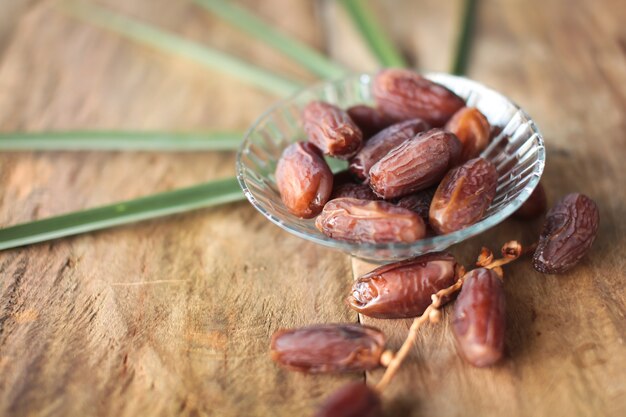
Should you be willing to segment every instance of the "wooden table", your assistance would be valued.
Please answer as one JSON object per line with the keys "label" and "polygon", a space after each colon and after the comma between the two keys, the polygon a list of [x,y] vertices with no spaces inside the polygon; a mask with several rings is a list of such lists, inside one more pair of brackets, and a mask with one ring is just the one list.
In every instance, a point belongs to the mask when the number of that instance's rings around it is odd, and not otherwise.
{"label": "wooden table", "polygon": [[[244,202],[0,253],[0,416],[154,415],[307,416],[329,392],[349,380],[377,381],[382,372],[345,376],[308,376],[279,370],[268,358],[268,338],[276,328],[328,322],[357,322],[357,316],[342,303],[354,275],[370,268],[340,253],[319,247],[282,232]],[[390,415],[433,416],[623,416],[626,412],[625,223],[626,91],[626,3],[622,1],[481,0],[469,76],[509,95],[533,116],[546,137],[548,161],[543,181],[551,203],[572,190],[586,193],[598,202],[602,216],[599,236],[590,255],[572,272],[559,277],[537,274],[525,260],[506,268],[507,320],[507,358],[498,366],[483,371],[469,367],[454,353],[447,312],[440,326],[426,326],[411,357],[385,395]],[[244,129],[275,99],[224,75],[138,45],[65,16],[51,1],[1,0],[0,11],[0,131],[92,128],[159,129]],[[124,152],[23,152],[0,154],[0,225],[8,225],[184,186],[234,173],[233,154]],[[307,81],[314,78],[271,50],[186,2],[162,0],[107,0],[113,8]],[[406,55],[421,69],[445,71],[449,67],[460,1],[374,1],[379,18]],[[335,2],[264,1],[241,1],[295,37],[324,50],[354,70],[373,70],[376,64]],[[509,220],[486,234],[453,249],[468,265],[483,244],[496,250],[505,240],[533,241],[541,224]],[[399,346],[410,322],[367,320],[389,334],[391,347]]]}

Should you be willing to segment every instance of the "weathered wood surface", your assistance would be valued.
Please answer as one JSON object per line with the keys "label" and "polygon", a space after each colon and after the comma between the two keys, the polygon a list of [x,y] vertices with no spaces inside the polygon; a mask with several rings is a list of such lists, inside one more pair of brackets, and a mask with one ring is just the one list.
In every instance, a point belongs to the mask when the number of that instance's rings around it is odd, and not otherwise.
{"label": "weathered wood surface", "polygon": [[[354,321],[358,318],[341,303],[354,275],[369,267],[290,236],[270,224],[245,203],[234,205],[0,253],[0,415],[153,415],[280,416],[307,415],[322,398],[346,380],[363,376],[306,377],[277,369],[267,358],[267,341],[275,328],[319,322]],[[600,234],[591,255],[574,271],[562,277],[541,276],[522,261],[507,268],[507,361],[492,370],[475,370],[464,364],[454,352],[446,316],[440,326],[425,328],[418,347],[385,396],[390,402],[390,415],[597,415],[620,416],[626,411],[625,301],[623,288],[625,243],[624,171],[626,108],[626,6],[620,1],[485,1],[480,2],[478,29],[469,75],[508,94],[532,114],[547,138],[548,162],[544,179],[551,203],[569,191],[583,191],[599,202],[602,220]],[[244,128],[275,99],[238,84],[236,80],[128,42],[64,16],[48,2],[11,2],[0,2],[0,129],[4,131],[67,128],[148,128],[153,129]],[[0,226],[191,184],[233,173],[234,155],[143,153],[21,153],[0,154]],[[447,70],[460,2],[395,1],[375,3],[380,17],[407,54],[423,69]],[[312,78],[283,58],[185,2],[108,0],[112,7],[297,77]],[[318,3],[270,0],[244,2],[284,29],[358,70],[377,67],[356,38],[343,13],[330,1]],[[539,226],[508,221],[485,235],[454,249],[468,265],[482,244],[497,249],[506,239],[532,240]],[[386,329],[395,347],[402,341],[409,323],[366,320]],[[366,378],[374,383],[381,375],[376,371]]]}

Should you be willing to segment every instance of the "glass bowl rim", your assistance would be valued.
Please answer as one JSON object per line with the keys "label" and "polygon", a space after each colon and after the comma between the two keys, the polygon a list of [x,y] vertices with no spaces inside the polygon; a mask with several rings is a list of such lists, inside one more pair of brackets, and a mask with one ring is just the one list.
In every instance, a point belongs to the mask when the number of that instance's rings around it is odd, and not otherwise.
{"label": "glass bowl rim", "polygon": [[545,166],[545,146],[542,135],[535,123],[523,109],[512,100],[499,92],[480,83],[465,77],[441,72],[418,72],[423,76],[432,80],[436,80],[441,77],[460,80],[473,90],[479,89],[490,94],[496,95],[510,103],[522,117],[521,123],[528,123],[530,129],[536,137],[537,142],[537,162],[531,174],[531,178],[526,186],[521,190],[519,195],[508,203],[498,212],[489,216],[470,226],[448,234],[434,236],[407,243],[356,243],[329,238],[325,236],[321,237],[300,231],[292,227],[283,219],[269,212],[255,197],[246,183],[244,165],[241,159],[250,143],[250,138],[257,128],[267,120],[276,110],[293,102],[299,97],[318,89],[322,89],[330,85],[344,83],[355,79],[362,83],[363,76],[369,80],[377,73],[355,73],[336,80],[323,80],[299,90],[287,97],[276,102],[260,115],[246,131],[236,156],[236,162],[237,180],[244,194],[250,203],[262,214],[273,223],[286,231],[306,240],[328,247],[352,253],[363,251],[394,250],[407,250],[428,246],[444,246],[448,247],[461,242],[484,232],[502,222],[517,210],[528,198],[539,182]]}

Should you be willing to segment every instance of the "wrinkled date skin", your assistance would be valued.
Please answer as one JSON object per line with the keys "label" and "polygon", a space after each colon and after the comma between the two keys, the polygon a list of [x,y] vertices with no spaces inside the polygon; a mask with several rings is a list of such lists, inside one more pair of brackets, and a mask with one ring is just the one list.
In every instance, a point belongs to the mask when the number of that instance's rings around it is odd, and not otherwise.
{"label": "wrinkled date skin", "polygon": [[546,212],[547,208],[547,199],[545,190],[541,183],[538,183],[536,187],[528,198],[513,215],[516,218],[526,220],[537,218]]}
{"label": "wrinkled date skin", "polygon": [[363,148],[351,159],[349,167],[350,172],[358,178],[367,181],[369,178],[369,171],[372,166],[386,155],[393,149],[407,140],[411,139],[417,134],[429,129],[429,125],[425,122],[419,119],[413,119],[393,125],[381,131],[367,141]]}
{"label": "wrinkled date skin", "polygon": [[358,243],[362,242],[371,243],[413,242],[424,237],[426,233],[425,223],[420,216],[411,211],[383,201],[372,201],[349,198],[339,198],[328,202],[316,220],[316,227],[324,234],[330,238]]}
{"label": "wrinkled date skin", "polygon": [[449,121],[445,124],[445,129],[455,134],[462,144],[462,148],[460,161],[464,162],[468,160],[479,156],[482,151],[487,147],[490,141],[491,133],[491,127],[485,116],[477,109],[472,107],[465,107],[455,113]]}
{"label": "wrinkled date skin", "polygon": [[460,109],[465,106],[465,101],[443,86],[433,82],[409,70],[399,69],[386,69],[379,72],[376,76],[373,83],[373,93],[379,109],[390,117],[398,121],[416,118],[420,118],[435,127],[441,127]]}
{"label": "wrinkled date skin", "polygon": [[432,187],[413,194],[408,195],[399,199],[396,203],[397,206],[409,209],[415,212],[427,222],[429,222],[429,212],[431,203],[437,188],[438,187]]}
{"label": "wrinkled date skin", "polygon": [[450,171],[444,178],[438,187],[432,201],[429,213],[430,224],[437,233],[442,234],[450,233],[464,228],[473,224],[482,218],[496,194],[498,175],[494,164],[483,158],[475,158]]}
{"label": "wrinkled date skin", "polygon": [[385,338],[382,332],[375,328],[356,324],[325,324],[293,329],[282,329],[275,332],[271,338],[270,352],[272,359],[280,365],[290,370],[312,373],[327,373],[361,371],[373,369],[379,366],[380,357],[384,348]]}
{"label": "wrinkled date skin", "polygon": [[390,199],[404,196],[427,188],[439,182],[449,169],[456,164],[461,150],[461,145],[458,139],[452,133],[439,129],[433,129],[419,134],[412,139],[405,141],[394,149],[370,168],[370,185],[376,194],[386,199]]}
{"label": "wrinkled date skin", "polygon": [[574,193],[566,196],[561,200],[548,212],[533,259],[534,268],[540,272],[550,274],[557,274],[565,272],[577,264],[589,250],[595,239],[599,225],[599,209],[593,200],[582,194]]}
{"label": "wrinkled date skin", "polygon": [[377,392],[370,388],[362,382],[352,382],[342,387],[327,398],[314,415],[314,417],[383,417],[381,400]]}
{"label": "wrinkled date skin", "polygon": [[333,190],[330,199],[342,198],[346,197],[367,200],[381,200],[374,193],[368,185],[355,182],[351,174],[347,171],[343,171],[335,174],[333,184]]}
{"label": "wrinkled date skin", "polygon": [[376,134],[380,131],[395,123],[395,121],[384,114],[378,109],[365,105],[356,105],[346,110],[350,117],[361,130],[363,134],[363,139],[366,140]]}
{"label": "wrinkled date skin", "polygon": [[304,130],[306,133],[310,142],[317,146],[325,154],[341,159],[348,159],[353,156],[361,148],[363,140],[362,132],[346,112],[338,107],[328,103],[319,101],[311,101],[304,109],[302,113],[302,121]]}
{"label": "wrinkled date skin", "polygon": [[383,266],[376,269],[358,278],[352,288],[352,293],[347,299],[348,305],[359,313],[372,317],[388,319],[415,317],[422,314],[431,302],[431,295],[442,289],[449,287],[458,280],[458,265],[455,259],[451,254],[442,252],[428,254],[415,258]]}
{"label": "wrinkled date skin", "polygon": [[286,148],[278,162],[275,174],[277,185],[283,202],[291,213],[302,218],[311,218],[320,213],[331,195],[333,187],[333,175],[325,160],[321,156],[318,149],[309,143],[297,142]]}
{"label": "wrinkled date skin", "polygon": [[465,275],[463,287],[454,304],[453,331],[458,347],[465,359],[474,366],[481,367],[493,365],[503,356],[504,346],[505,320],[505,296],[502,281],[494,271],[482,267],[471,271]]}

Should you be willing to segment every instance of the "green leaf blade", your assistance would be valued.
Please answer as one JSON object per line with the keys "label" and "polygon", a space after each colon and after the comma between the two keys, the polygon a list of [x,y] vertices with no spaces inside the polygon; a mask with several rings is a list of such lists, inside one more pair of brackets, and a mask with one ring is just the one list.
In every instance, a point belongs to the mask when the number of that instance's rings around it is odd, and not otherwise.
{"label": "green leaf blade", "polygon": [[287,96],[302,88],[302,84],[286,78],[218,50],[185,39],[157,28],[151,25],[120,15],[90,4],[80,3],[73,3],[67,7],[67,11],[78,18],[104,28],[140,43],[193,60],[206,67],[237,77],[244,82],[279,96]]}
{"label": "green leaf blade", "polygon": [[347,72],[345,68],[327,58],[312,48],[283,34],[244,8],[229,1],[219,0],[193,0],[198,4],[217,16],[281,52],[312,72],[324,78],[334,79],[344,76]]}
{"label": "green leaf blade", "polygon": [[451,72],[456,75],[466,75],[470,52],[477,6],[477,0],[465,0],[463,10],[461,21],[461,25],[456,45]]}
{"label": "green leaf blade", "polygon": [[240,132],[144,132],[122,131],[57,131],[55,132],[14,133],[0,133],[0,151],[107,151],[234,151],[239,148],[244,134]]}
{"label": "green leaf blade", "polygon": [[341,0],[341,3],[344,7],[357,27],[381,65],[388,67],[406,67],[407,63],[395,47],[391,41],[378,25],[371,10],[368,9],[364,0]]}
{"label": "green leaf blade", "polygon": [[110,205],[85,210],[0,229],[0,250],[8,249],[107,228],[160,217],[242,200],[244,195],[239,186],[237,179],[233,177],[209,182],[191,187],[179,189]]}

